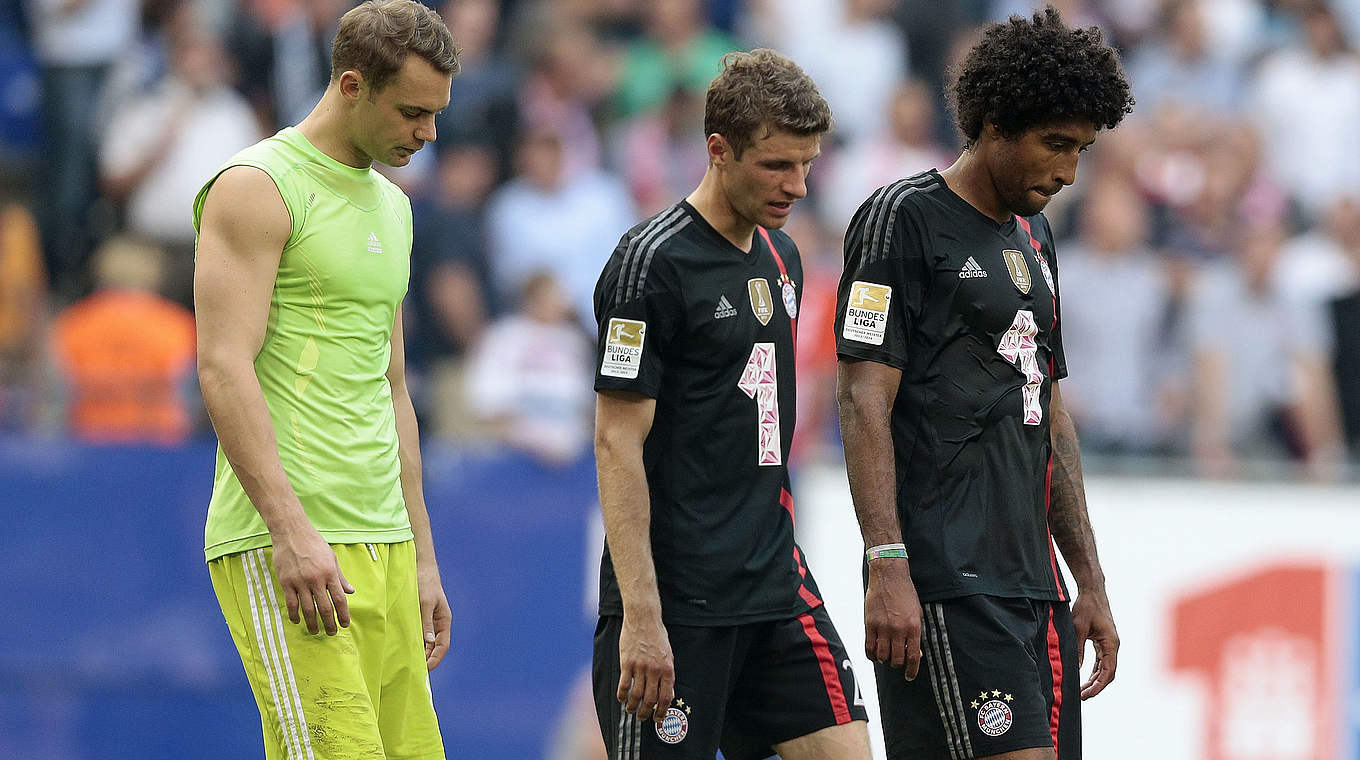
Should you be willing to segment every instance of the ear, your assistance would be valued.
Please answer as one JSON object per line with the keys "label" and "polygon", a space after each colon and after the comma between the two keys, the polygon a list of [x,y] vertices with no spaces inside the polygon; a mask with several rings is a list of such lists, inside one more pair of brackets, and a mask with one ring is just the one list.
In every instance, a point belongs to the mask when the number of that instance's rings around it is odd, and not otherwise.
{"label": "ear", "polygon": [[720,166],[735,158],[731,145],[721,134],[713,133],[708,136],[706,146],[709,163]]}
{"label": "ear", "polygon": [[367,91],[367,85],[362,74],[356,70],[347,70],[341,74],[338,83],[338,89],[343,99],[350,103],[357,101]]}

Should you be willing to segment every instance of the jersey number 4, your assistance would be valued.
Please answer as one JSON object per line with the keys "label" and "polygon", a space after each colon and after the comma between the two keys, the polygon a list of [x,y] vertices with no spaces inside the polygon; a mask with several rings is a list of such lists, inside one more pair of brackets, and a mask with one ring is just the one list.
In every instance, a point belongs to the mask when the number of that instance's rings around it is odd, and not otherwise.
{"label": "jersey number 4", "polygon": [[770,342],[755,343],[737,386],[749,397],[757,401],[758,439],[758,465],[763,466],[776,466],[782,464],[782,441],[780,430],[775,344]]}
{"label": "jersey number 4", "polygon": [[1044,377],[1036,359],[1038,329],[1032,312],[1028,310],[1018,310],[1011,326],[1003,335],[997,350],[1000,355],[1015,366],[1026,379],[1022,390],[1024,425],[1040,425],[1042,418],[1042,411],[1040,403],[1040,393]]}

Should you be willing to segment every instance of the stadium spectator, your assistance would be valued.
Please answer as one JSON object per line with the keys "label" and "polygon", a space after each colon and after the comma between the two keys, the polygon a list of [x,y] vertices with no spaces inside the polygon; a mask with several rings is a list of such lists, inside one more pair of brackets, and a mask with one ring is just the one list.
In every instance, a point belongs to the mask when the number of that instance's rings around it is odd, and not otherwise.
{"label": "stadium spectator", "polygon": [[619,114],[626,118],[661,106],[675,88],[682,88],[699,98],[703,97],[711,81],[721,70],[720,62],[723,55],[740,47],[734,40],[708,24],[700,0],[656,0],[646,4],[646,35],[630,44],[624,54],[614,105]]}
{"label": "stadium spectator", "polygon": [[703,100],[683,88],[676,88],[663,106],[640,114],[621,123],[614,134],[615,160],[635,204],[642,213],[653,214],[667,207],[673,199],[697,185],[707,167],[703,159]]}
{"label": "stadium spectator", "polygon": [[433,196],[413,201],[414,234],[411,261],[411,278],[407,296],[405,330],[408,370],[415,407],[427,432],[446,438],[465,437],[469,416],[463,392],[463,371],[466,357],[482,333],[489,318],[490,283],[486,253],[484,205],[496,177],[496,160],[493,148],[479,143],[443,146]]}
{"label": "stadium spectator", "polygon": [[1139,107],[1153,113],[1169,103],[1209,113],[1220,114],[1233,111],[1240,101],[1240,72],[1234,62],[1225,58],[1220,50],[1212,47],[1206,26],[1206,9],[1202,0],[1180,0],[1163,5],[1160,36],[1140,47],[1129,63],[1129,75],[1139,97]]}
{"label": "stadium spectator", "polygon": [[1081,213],[1079,238],[1063,247],[1061,263],[1063,346],[1072,375],[1063,382],[1063,396],[1080,434],[1083,448],[1097,454],[1165,454],[1173,426],[1174,399],[1185,369],[1171,333],[1172,286],[1168,264],[1149,247],[1146,239],[1151,226],[1148,206],[1124,177],[1108,173],[1088,175],[1086,196]]}
{"label": "stadium spectator", "polygon": [[136,33],[138,0],[79,0],[72,2],[46,0],[31,3],[34,49],[41,66],[45,176],[39,185],[44,193],[41,227],[49,278],[62,300],[73,300],[85,286],[84,269],[91,246],[89,211],[95,199],[96,179],[94,169],[98,126],[93,108],[112,63],[129,47]]}
{"label": "stadium spectator", "polygon": [[283,126],[296,123],[306,116],[327,86],[330,72],[331,42],[341,15],[355,4],[347,0],[243,0],[239,3],[226,45],[247,75],[238,86],[256,113],[266,132],[272,132]]}
{"label": "stadium spectator", "polygon": [[854,139],[830,162],[827,192],[819,198],[825,223],[829,228],[843,230],[848,224],[861,199],[868,196],[873,190],[898,178],[953,163],[948,151],[934,136],[934,112],[930,93],[922,81],[906,80],[899,84],[891,101],[885,106],[888,116],[884,129]]}
{"label": "stadium spectator", "polygon": [[63,310],[56,319],[53,331],[53,350],[67,387],[69,428],[77,437],[93,442],[153,442],[167,445],[182,442],[190,435],[195,411],[189,400],[196,396],[194,385],[195,332],[193,316],[187,309],[158,295],[164,252],[156,246],[117,236],[100,247],[93,258],[97,291]]}
{"label": "stadium spectator", "polygon": [[497,4],[491,0],[457,0],[444,4],[441,15],[447,19],[460,49],[460,74],[454,78],[449,106],[436,120],[440,141],[443,145],[465,145],[471,142],[485,142],[494,147],[498,180],[509,175],[514,136],[518,130],[518,88],[521,71],[496,49],[499,15]]}
{"label": "stadium spectator", "polygon": [[1189,302],[1187,328],[1192,365],[1191,444],[1195,467],[1201,474],[1219,477],[1235,473],[1238,459],[1291,455],[1304,461],[1314,475],[1329,476],[1341,458],[1341,439],[1335,384],[1326,362],[1325,334],[1320,323],[1298,304],[1286,301],[1273,277],[1283,237],[1278,227],[1264,227],[1242,237],[1234,256],[1205,264],[1196,277]]}
{"label": "stadium spectator", "polygon": [[1302,12],[1303,44],[1294,43],[1270,55],[1261,64],[1252,81],[1245,112],[1252,117],[1266,144],[1265,158],[1274,179],[1283,185],[1314,219],[1333,195],[1360,193],[1360,163],[1354,159],[1360,152],[1360,60],[1351,48],[1339,23],[1325,3],[1313,2]]}
{"label": "stadium spectator", "polygon": [[544,269],[553,272],[564,287],[577,318],[585,326],[592,318],[595,275],[613,247],[620,233],[630,227],[633,210],[624,186],[616,177],[594,169],[570,176],[567,171],[564,146],[557,134],[550,132],[531,132],[521,137],[516,154],[516,177],[494,193],[487,210],[488,252],[498,303],[513,303],[533,272]]}
{"label": "stadium spectator", "polygon": [[[24,205],[8,197],[9,193],[0,189],[0,430],[9,431],[32,431],[44,425],[47,410],[52,406],[46,374],[49,367],[47,346],[48,312],[47,286],[37,221]],[[0,187],[6,187],[16,179],[0,171]]]}
{"label": "stadium spectator", "polygon": [[613,85],[608,56],[602,55],[598,40],[590,29],[579,24],[565,23],[542,30],[532,58],[530,71],[519,92],[519,114],[521,133],[552,133],[564,148],[565,174],[572,175],[598,170],[602,164],[603,150],[593,111]]}
{"label": "stadium spectator", "polygon": [[542,270],[529,274],[513,312],[491,324],[469,359],[466,388],[468,406],[496,440],[526,452],[547,465],[564,465],[575,461],[585,450],[590,440],[594,399],[590,372],[594,347],[576,317],[567,294],[553,273]]}
{"label": "stadium spectator", "polygon": [[170,68],[163,79],[151,89],[119,105],[103,135],[99,151],[99,170],[107,195],[126,206],[126,231],[139,238],[151,241],[168,251],[164,294],[187,306],[191,299],[194,229],[187,221],[196,190],[206,176],[237,151],[262,137],[252,111],[242,97],[230,87],[221,44],[203,25],[188,23],[175,28],[170,50]]}

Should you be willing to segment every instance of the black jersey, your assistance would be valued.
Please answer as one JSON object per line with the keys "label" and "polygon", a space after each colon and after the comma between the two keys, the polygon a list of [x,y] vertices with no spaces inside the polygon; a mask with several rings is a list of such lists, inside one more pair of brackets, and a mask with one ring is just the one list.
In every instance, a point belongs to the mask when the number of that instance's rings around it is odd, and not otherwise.
{"label": "black jersey", "polygon": [[[793,539],[793,504],[786,465],[795,422],[794,339],[802,276],[801,260],[791,238],[780,232],[758,230],[750,254],[736,248],[684,201],[626,232],[604,268],[594,294],[599,330],[595,390],[630,390],[656,399],[655,417],[643,451],[651,504],[651,545],[665,621],[691,625],[725,625],[794,616],[820,604],[815,584]],[[607,545],[601,562],[600,614],[622,614],[620,597]]]}
{"label": "black jersey", "polygon": [[839,355],[889,364],[903,372],[891,419],[897,478],[897,507],[916,587],[923,601],[974,594],[1054,600],[1067,598],[1046,524],[1051,454],[1048,411],[1052,381],[1067,375],[1060,336],[1056,261],[1049,226],[1042,214],[997,224],[950,190],[937,172],[931,171],[880,188],[856,211],[846,235],[835,330]]}

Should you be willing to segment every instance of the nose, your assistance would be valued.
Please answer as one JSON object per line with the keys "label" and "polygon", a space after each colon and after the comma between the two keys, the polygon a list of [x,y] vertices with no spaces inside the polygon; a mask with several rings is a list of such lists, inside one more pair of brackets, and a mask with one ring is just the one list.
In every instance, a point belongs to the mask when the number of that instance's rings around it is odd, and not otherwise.
{"label": "nose", "polygon": [[435,142],[437,135],[434,114],[429,114],[421,122],[414,133],[416,138],[425,142]]}
{"label": "nose", "polygon": [[1074,183],[1076,176],[1079,153],[1075,150],[1062,154],[1059,160],[1055,173],[1054,180],[1065,186],[1069,186]]}
{"label": "nose", "polygon": [[799,167],[793,170],[791,175],[781,188],[785,193],[797,199],[801,199],[807,196],[806,173],[805,168]]}

